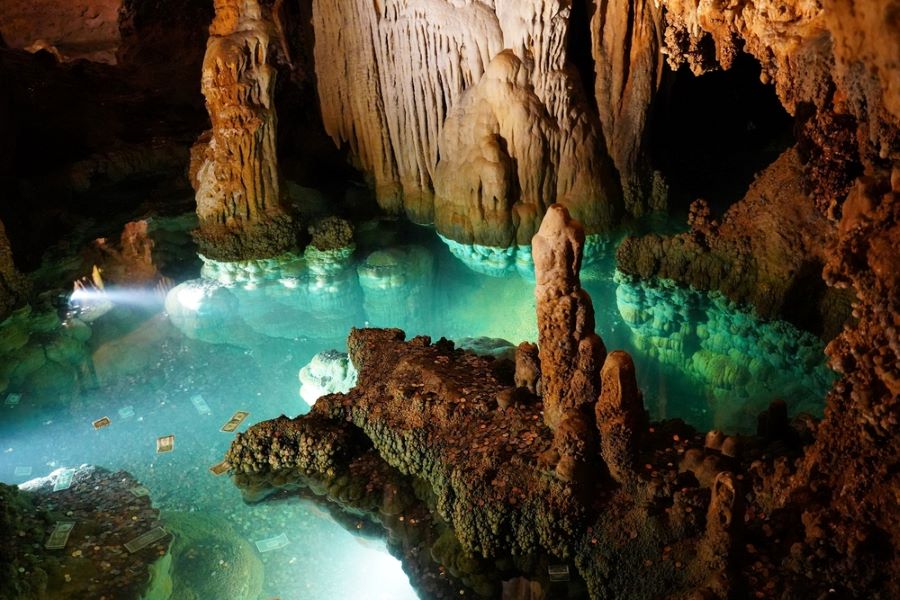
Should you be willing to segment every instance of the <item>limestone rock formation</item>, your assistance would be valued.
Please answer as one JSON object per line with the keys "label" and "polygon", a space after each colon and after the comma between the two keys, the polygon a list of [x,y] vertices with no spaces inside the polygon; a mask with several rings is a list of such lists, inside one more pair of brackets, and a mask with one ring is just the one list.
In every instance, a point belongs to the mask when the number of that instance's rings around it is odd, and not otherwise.
{"label": "limestone rock formation", "polygon": [[646,420],[641,391],[638,389],[633,359],[624,351],[614,351],[607,356],[601,372],[601,390],[596,409],[596,420],[600,433],[601,454],[611,476],[622,484],[634,477],[640,434]]}
{"label": "limestone rock formation", "polygon": [[[871,178],[858,182],[844,204],[836,250],[826,266],[826,275],[832,285],[851,286],[859,299],[854,305],[855,324],[845,329],[826,349],[833,366],[842,376],[828,396],[824,419],[817,431],[816,439],[791,483],[801,498],[809,488],[820,490],[817,501],[805,506],[806,544],[823,549],[815,555],[803,556],[804,569],[828,564],[837,578],[842,571],[855,568],[854,550],[863,544],[884,542],[900,548],[900,515],[897,510],[896,490],[900,488],[900,477],[895,467],[900,456],[900,337],[895,321],[900,308],[900,180],[900,166],[895,162],[891,172],[873,172]],[[891,588],[896,596],[900,589],[896,574],[900,569],[896,551],[883,554],[894,575]]]}
{"label": "limestone rock formation", "polygon": [[[393,212],[405,211],[415,222],[436,222],[440,234],[461,243],[508,247],[518,241],[527,244],[549,203],[564,202],[592,233],[612,225],[621,202],[619,187],[605,150],[597,119],[589,108],[579,74],[571,67],[567,41],[571,33],[571,5],[557,1],[395,0],[374,4],[358,0],[341,5],[319,0],[313,2],[318,87],[325,127],[337,145],[347,145],[356,164],[371,177],[381,207]],[[491,215],[487,225],[481,224],[480,211]]]}
{"label": "limestone rock formation", "polygon": [[95,61],[116,64],[116,51],[121,40],[117,17],[124,0],[0,0],[0,34],[9,47],[35,51],[44,49],[66,59],[84,58]]}
{"label": "limestone rock formation", "polygon": [[273,65],[277,35],[269,6],[256,0],[223,0],[217,3],[203,66],[202,88],[212,122],[212,133],[202,139],[192,151],[192,179],[196,188],[197,211],[201,225],[196,237],[202,254],[218,260],[235,260],[276,256],[296,247],[296,232],[283,202],[276,147],[277,120],[274,103],[276,69]]}
{"label": "limestone rock formation", "polygon": [[650,210],[659,210],[665,208],[666,190],[660,174],[652,170],[649,160],[649,121],[652,105],[663,78],[663,31],[662,4],[653,0],[613,0],[597,4],[591,23],[593,63],[596,74],[594,90],[607,147],[619,173],[625,206],[629,213],[638,215]]}
{"label": "limestone rock formation", "polygon": [[541,382],[544,404],[544,422],[554,429],[569,412],[581,410],[584,406],[593,404],[598,396],[599,373],[606,355],[604,344],[594,331],[594,311],[590,296],[580,287],[579,274],[585,235],[582,226],[572,219],[566,209],[558,204],[549,208],[533,243],[536,274],[535,290],[539,336]]}
{"label": "limestone rock formation", "polygon": [[[692,232],[669,237],[653,234],[638,238],[625,238],[617,252],[618,266],[622,271],[645,279],[657,276],[702,289],[718,290],[734,301],[753,305],[764,318],[781,317],[809,330],[832,336],[839,330],[849,313],[847,293],[827,288],[820,275],[828,247],[835,237],[834,227],[816,207],[814,198],[805,192],[802,160],[797,149],[789,149],[757,177],[743,199],[729,208],[720,222],[711,224],[696,212]],[[703,205],[695,204],[697,211]]]}
{"label": "limestone rock formation", "polygon": [[533,394],[540,395],[542,391],[541,380],[541,370],[539,352],[537,345],[529,342],[523,342],[516,348],[515,359],[516,368],[515,373],[515,383],[517,387],[525,388]]}

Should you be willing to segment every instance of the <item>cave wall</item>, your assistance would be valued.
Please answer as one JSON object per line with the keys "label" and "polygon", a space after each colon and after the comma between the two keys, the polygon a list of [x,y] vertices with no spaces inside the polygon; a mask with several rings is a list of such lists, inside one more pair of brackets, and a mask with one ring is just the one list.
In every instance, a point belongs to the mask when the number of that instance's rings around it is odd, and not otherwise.
{"label": "cave wall", "polygon": [[620,188],[602,138],[599,121],[568,51],[572,24],[570,3],[550,0],[531,3],[507,1],[391,0],[383,3],[353,2],[351,6],[316,0],[313,4],[317,85],[325,128],[336,144],[347,147],[356,165],[370,176],[380,205],[391,212],[405,212],[414,222],[435,223],[440,233],[459,242],[501,246],[527,242],[535,232],[546,207],[556,201],[565,204],[590,232],[606,229],[617,219],[622,204]]}
{"label": "cave wall", "polygon": [[0,34],[11,48],[50,48],[60,56],[68,58],[82,58],[114,64],[116,60],[116,51],[121,41],[117,17],[124,0],[0,0]]}

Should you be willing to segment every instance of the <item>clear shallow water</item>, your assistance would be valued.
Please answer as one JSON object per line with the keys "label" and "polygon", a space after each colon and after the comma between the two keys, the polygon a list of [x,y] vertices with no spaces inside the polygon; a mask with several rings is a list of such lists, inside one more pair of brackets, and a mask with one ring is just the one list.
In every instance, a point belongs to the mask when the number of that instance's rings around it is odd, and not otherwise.
{"label": "clear shallow water", "polygon": [[[170,292],[166,301],[150,292],[131,290],[109,294],[115,308],[89,325],[90,338],[80,326],[59,327],[37,313],[3,329],[6,391],[23,394],[17,405],[0,405],[0,480],[16,484],[59,468],[88,464],[130,471],[150,489],[155,505],[165,512],[199,513],[232,526],[236,534],[250,543],[284,533],[291,543],[280,549],[258,555],[264,569],[262,598],[358,599],[403,599],[416,597],[400,566],[381,543],[353,537],[309,502],[293,500],[246,506],[227,477],[214,477],[207,469],[221,459],[233,436],[218,430],[237,409],[251,412],[239,431],[260,420],[306,412],[309,406],[300,398],[297,372],[319,351],[343,347],[350,326],[399,326],[412,335],[503,338],[515,344],[536,338],[532,281],[515,274],[499,278],[475,273],[460,262],[429,231],[395,231],[390,247],[360,249],[354,257],[311,257],[249,265],[224,276],[218,265],[207,265],[204,272],[229,283],[187,282]],[[780,394],[794,410],[819,411],[832,377],[822,365],[821,342],[782,323],[763,324],[719,299],[669,286],[632,283],[614,272],[613,244],[590,259],[581,277],[593,299],[598,331],[609,349],[625,349],[634,356],[647,406],[654,418],[681,417],[699,428],[753,431],[757,413]],[[175,452],[155,454],[156,437],[175,434]],[[109,415],[112,425],[97,432],[90,422]],[[191,399],[200,394],[211,412],[202,415]],[[24,330],[28,339],[22,347],[8,341]],[[65,363],[72,365],[62,376],[50,367]],[[17,364],[30,355],[37,356],[27,368]],[[31,467],[30,475],[15,475],[18,467]]]}

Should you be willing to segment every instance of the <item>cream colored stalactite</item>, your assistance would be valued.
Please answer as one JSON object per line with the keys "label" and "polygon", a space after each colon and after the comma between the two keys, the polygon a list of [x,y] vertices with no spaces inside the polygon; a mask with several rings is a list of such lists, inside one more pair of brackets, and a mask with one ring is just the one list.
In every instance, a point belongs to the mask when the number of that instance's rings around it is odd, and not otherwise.
{"label": "cream colored stalactite", "polygon": [[375,40],[378,35],[378,16],[370,0],[346,0],[339,2],[328,0],[313,0],[313,22],[316,40],[314,52],[317,69],[317,84],[324,127],[337,146],[347,145],[358,167],[372,176],[379,201],[385,209],[395,212],[402,208],[396,164],[389,140],[375,49]]}
{"label": "cream colored stalactite", "polygon": [[338,3],[314,0],[314,18],[319,95],[326,129],[337,145],[348,144],[360,167],[374,176],[377,198],[385,209],[399,211],[404,205],[411,219],[426,222],[432,219],[432,195],[434,171],[438,160],[438,141],[449,109],[456,104],[462,92],[479,80],[488,61],[502,49],[502,37],[491,5],[475,1],[423,0],[387,0],[375,3],[360,0]]}

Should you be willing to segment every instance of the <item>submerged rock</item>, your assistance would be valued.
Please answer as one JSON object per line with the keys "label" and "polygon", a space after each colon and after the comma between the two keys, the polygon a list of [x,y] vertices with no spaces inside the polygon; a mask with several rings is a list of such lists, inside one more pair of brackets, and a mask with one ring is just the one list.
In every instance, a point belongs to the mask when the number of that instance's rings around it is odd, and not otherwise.
{"label": "submerged rock", "polygon": [[299,378],[301,385],[300,394],[304,401],[311,406],[323,395],[334,393],[347,393],[357,382],[357,373],[347,354],[333,350],[315,354],[310,363],[299,370]]}
{"label": "submerged rock", "polygon": [[363,305],[368,324],[375,326],[386,326],[390,325],[409,326],[429,320],[432,306],[434,259],[429,251],[419,246],[403,246],[373,252],[357,268],[359,283],[362,288],[364,297]]}
{"label": "submerged rock", "polygon": [[170,574],[175,592],[174,597],[185,600],[204,600],[216,598],[235,600],[257,600],[262,592],[263,576],[263,565],[251,545],[236,532],[224,518],[197,512],[169,512],[161,514],[166,529],[175,537],[170,550],[172,559]]}

